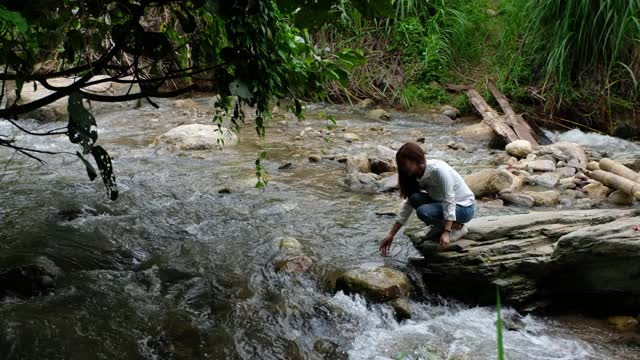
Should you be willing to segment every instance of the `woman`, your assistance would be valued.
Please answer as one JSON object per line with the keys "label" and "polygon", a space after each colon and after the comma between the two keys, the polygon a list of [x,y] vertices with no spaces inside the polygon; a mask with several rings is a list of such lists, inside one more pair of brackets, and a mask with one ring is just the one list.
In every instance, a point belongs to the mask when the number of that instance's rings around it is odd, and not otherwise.
{"label": "woman", "polygon": [[438,160],[427,160],[423,149],[416,143],[409,142],[403,145],[396,154],[396,160],[398,168],[400,195],[406,199],[393,226],[384,239],[380,247],[382,254],[386,255],[396,234],[409,218],[414,209],[419,219],[432,227],[426,237],[430,239],[439,237],[440,246],[444,249],[448,247],[449,243],[461,239],[468,231],[467,227],[463,225],[473,218],[475,211],[475,197],[460,175],[444,161]]}

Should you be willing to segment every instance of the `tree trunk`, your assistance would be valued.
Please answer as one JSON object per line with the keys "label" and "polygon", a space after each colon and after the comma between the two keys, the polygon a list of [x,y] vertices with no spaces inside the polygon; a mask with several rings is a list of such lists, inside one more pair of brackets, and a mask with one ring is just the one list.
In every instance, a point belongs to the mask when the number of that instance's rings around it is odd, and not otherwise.
{"label": "tree trunk", "polygon": [[607,158],[602,158],[599,163],[600,169],[605,171],[610,172],[630,180],[640,184],[640,174],[617,162],[611,159]]}
{"label": "tree trunk", "polygon": [[490,80],[488,86],[491,91],[503,110],[505,114],[501,115],[487,103],[483,97],[474,89],[470,86],[464,85],[447,84],[446,88],[451,91],[465,91],[468,96],[471,103],[483,118],[483,121],[488,125],[507,143],[517,140],[527,140],[534,146],[553,143],[538,129],[534,129],[520,115],[516,114],[510,105],[508,100],[495,86]]}
{"label": "tree trunk", "polygon": [[622,191],[627,194],[633,196],[636,200],[640,200],[640,184],[630,180],[618,175],[601,170],[596,170],[592,172],[586,170],[586,174],[593,179],[598,181],[609,187]]}
{"label": "tree trunk", "polygon": [[503,123],[501,126],[510,128],[517,138],[516,140],[520,139],[527,140],[534,146],[546,144],[550,144],[551,142],[542,132],[534,130],[526,120],[520,115],[516,114],[505,95],[498,90],[493,81],[488,81],[488,87],[504,112]]}

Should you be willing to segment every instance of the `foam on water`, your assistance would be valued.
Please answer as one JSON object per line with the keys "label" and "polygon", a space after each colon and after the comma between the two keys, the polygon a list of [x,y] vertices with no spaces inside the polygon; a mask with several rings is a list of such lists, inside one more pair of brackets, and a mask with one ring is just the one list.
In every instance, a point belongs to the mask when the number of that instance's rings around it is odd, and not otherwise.
{"label": "foam on water", "polygon": [[640,146],[636,143],[622,139],[592,132],[586,133],[578,129],[573,129],[565,132],[546,131],[547,136],[551,139],[555,141],[573,142],[585,146],[590,147],[601,148],[609,150],[623,151],[628,152],[640,152]]}
{"label": "foam on water", "polygon": [[[391,308],[386,305],[368,305],[364,299],[358,296],[347,296],[338,292],[331,301],[351,314],[357,321],[352,323],[358,329],[351,329],[356,335],[348,352],[350,359],[358,360],[373,359],[379,360],[396,359],[481,359],[497,358],[496,346],[495,309],[487,307],[474,307],[433,305],[422,303],[410,302],[414,313],[413,319],[398,323],[393,317]],[[554,324],[531,316],[523,317],[524,329],[516,331],[504,331],[505,352],[510,359],[563,359],[568,360],[597,359],[596,350],[588,343],[555,328]],[[503,309],[503,316],[515,315],[514,309]]]}

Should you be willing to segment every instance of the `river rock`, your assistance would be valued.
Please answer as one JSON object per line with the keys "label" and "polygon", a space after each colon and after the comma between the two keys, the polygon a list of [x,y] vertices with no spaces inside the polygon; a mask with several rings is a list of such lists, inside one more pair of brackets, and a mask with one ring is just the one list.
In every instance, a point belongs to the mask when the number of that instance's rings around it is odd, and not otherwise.
{"label": "river rock", "polygon": [[533,301],[552,299],[568,301],[572,304],[581,304],[585,296],[605,309],[629,307],[640,311],[640,283],[636,277],[640,270],[640,238],[633,230],[634,224],[640,224],[640,210],[622,209],[598,209],[590,210],[552,211],[513,215],[492,216],[475,218],[467,224],[469,232],[464,239],[456,242],[456,251],[433,251],[437,244],[424,240],[421,228],[408,228],[405,232],[424,258],[412,260],[414,266],[421,275],[430,292],[461,299],[467,303],[489,305],[495,304],[495,286],[499,285],[505,302],[521,309]]}
{"label": "river rock", "polygon": [[375,110],[371,110],[367,113],[367,117],[372,120],[383,120],[387,121],[391,119],[389,115],[386,110],[380,109],[373,109]]}
{"label": "river rock", "polygon": [[380,145],[378,145],[377,148],[378,158],[393,162],[395,166],[396,155],[396,151],[393,150],[388,147]]}
{"label": "river rock", "polygon": [[370,108],[374,106],[375,102],[371,99],[367,99],[369,98],[359,101],[355,106],[356,108],[360,110],[365,110]]}
{"label": "river rock", "polygon": [[347,133],[342,134],[343,139],[348,142],[350,143],[356,141],[360,141],[361,139],[359,135],[352,133],[347,132]]}
{"label": "river rock", "polygon": [[512,165],[514,164],[519,160],[514,157],[510,155],[505,152],[502,152],[498,154],[490,161],[490,164],[495,166],[506,165]]}
{"label": "river rock", "polygon": [[347,175],[346,182],[352,192],[357,192],[372,193],[376,192],[380,189],[380,185],[377,178],[376,179],[376,174],[370,173],[351,172]]}
{"label": "river rock", "polygon": [[294,273],[303,273],[307,271],[313,262],[309,257],[302,255],[289,255],[276,262],[275,267],[276,272]]}
{"label": "river rock", "polygon": [[396,317],[399,320],[410,319],[412,315],[411,307],[409,303],[406,298],[398,298],[393,300],[389,303],[395,311]]}
{"label": "river rock", "polygon": [[311,127],[307,127],[302,131],[301,131],[299,136],[302,138],[309,137],[321,137],[322,135],[323,134],[319,131]]}
{"label": "river rock", "polygon": [[220,128],[215,125],[193,124],[182,125],[172,129],[156,138],[155,144],[166,144],[173,148],[183,150],[205,150],[223,147],[237,144],[238,138],[234,132],[224,127]]}
{"label": "river rock", "polygon": [[45,257],[36,257],[36,258],[20,261],[16,265],[0,268],[0,299],[7,295],[14,295],[28,297],[45,294],[53,290],[59,277],[63,274],[61,270],[53,261]]}
{"label": "river rock", "polygon": [[378,174],[393,172],[397,172],[397,168],[393,162],[389,162],[389,161],[377,158],[374,158],[370,160],[371,173],[372,172]]}
{"label": "river rock", "polygon": [[291,253],[298,253],[302,250],[302,246],[298,240],[292,237],[287,237],[280,238],[279,247],[280,249]]}
{"label": "river rock", "polygon": [[529,171],[536,172],[552,172],[556,170],[555,162],[550,160],[533,160],[535,161],[528,162],[527,166],[529,170]]}
{"label": "river rock", "polygon": [[366,154],[357,154],[355,155],[351,155],[347,157],[346,163],[346,167],[347,173],[359,172],[363,173],[367,173],[371,172],[370,162]]}
{"label": "river rock", "polygon": [[556,294],[565,298],[574,295],[582,295],[581,302],[595,306],[600,310],[605,309],[602,305],[607,304],[606,309],[617,309],[617,311],[628,311],[636,313],[640,310],[640,282],[637,277],[640,272],[640,237],[633,227],[640,224],[640,212],[636,210],[623,210],[604,209],[584,211],[588,214],[603,214],[608,220],[599,217],[586,224],[581,220],[575,219],[581,223],[575,230],[560,237],[557,242],[549,264],[549,271],[552,276],[549,280],[549,287]]}
{"label": "river rock", "polygon": [[623,206],[628,206],[633,204],[635,200],[634,197],[622,191],[618,190],[616,190],[611,193],[608,198],[608,201],[613,204]]}
{"label": "river rock", "polygon": [[381,192],[392,192],[399,189],[398,180],[398,174],[393,174],[392,176],[386,177],[385,177],[379,181],[379,187],[378,191]]}
{"label": "river rock", "polygon": [[531,175],[527,177],[527,182],[531,185],[535,185],[552,188],[558,183],[559,179],[559,175],[554,173],[549,172],[539,175]]}
{"label": "river rock", "polygon": [[539,206],[552,207],[558,205],[560,200],[560,191],[550,190],[548,191],[539,191],[541,192],[534,191],[530,191],[524,192],[530,196],[534,199],[534,206]]}
{"label": "river rock", "polygon": [[617,331],[622,332],[629,332],[638,329],[639,322],[636,318],[629,316],[612,316],[607,318],[608,323],[614,327]]}
{"label": "river rock", "polygon": [[539,157],[547,154],[557,161],[564,161],[569,166],[581,169],[585,169],[588,163],[588,159],[584,150],[580,145],[574,143],[564,142],[560,142],[550,145],[540,146],[535,149],[535,154]]}
{"label": "river rock", "polygon": [[199,106],[197,102],[192,99],[179,99],[175,101],[175,107],[178,108],[195,108]]}
{"label": "river rock", "polygon": [[576,173],[576,169],[573,167],[558,167],[555,172],[559,175],[561,179],[573,177]]}
{"label": "river rock", "polygon": [[524,193],[520,191],[514,191],[509,189],[505,189],[499,193],[500,199],[504,201],[505,203],[529,208],[534,206],[535,200],[532,196]]}
{"label": "river rock", "polygon": [[587,170],[593,171],[598,170],[600,170],[599,162],[595,161],[590,161],[587,166]]}
{"label": "river rock", "polygon": [[[25,114],[20,115],[21,118],[30,118],[42,121],[60,121],[68,119],[68,95],[58,100]],[[54,92],[47,89],[39,82],[32,82],[25,82],[22,88],[20,100],[16,101],[16,94],[14,90],[6,92],[7,102],[10,104],[26,104],[43,98],[52,94]],[[104,82],[84,88],[85,92],[108,96],[124,95],[130,90],[132,93],[139,93],[140,89],[138,85],[134,85],[131,89],[129,84],[110,82]],[[137,101],[119,102],[99,102],[93,101],[91,102],[84,100],[85,106],[93,115],[125,109],[133,108],[137,105]],[[74,83],[75,79],[69,78],[54,78],[46,80],[51,86],[60,87],[65,87]],[[89,82],[98,81],[108,78],[106,75],[96,75],[89,80]],[[15,84],[13,84],[13,89],[15,89]]]}
{"label": "river rock", "polygon": [[526,140],[517,140],[508,144],[505,149],[508,154],[517,158],[525,158],[533,151],[532,146],[530,142]]}
{"label": "river rock", "polygon": [[387,301],[406,296],[409,290],[409,282],[407,277],[403,272],[384,266],[363,266],[361,267],[349,270],[339,275],[336,281],[336,289],[344,291],[346,293],[357,293],[362,295],[373,301]]}
{"label": "river rock", "polygon": [[493,196],[497,194],[501,191],[513,187],[517,182],[516,177],[508,171],[492,169],[486,169],[464,176],[465,182],[477,198],[481,198],[487,196]]}
{"label": "river rock", "polygon": [[450,105],[443,105],[440,109],[442,115],[446,116],[453,120],[458,119],[461,115],[461,111],[458,109]]}
{"label": "river rock", "polygon": [[573,177],[568,177],[570,178],[564,178],[559,180],[559,184],[558,185],[560,189],[565,190],[572,189],[576,189],[577,187],[577,179]]}
{"label": "river rock", "polygon": [[595,181],[583,187],[582,190],[589,198],[596,200],[602,200],[607,198],[607,196],[611,191],[611,189],[598,182]]}
{"label": "river rock", "polygon": [[321,159],[322,158],[318,155],[309,155],[308,158],[309,162],[316,163],[320,161]]}
{"label": "river rock", "polygon": [[464,127],[455,131],[453,134],[467,140],[471,140],[485,142],[493,142],[497,140],[498,136],[490,126],[483,122],[478,123]]}

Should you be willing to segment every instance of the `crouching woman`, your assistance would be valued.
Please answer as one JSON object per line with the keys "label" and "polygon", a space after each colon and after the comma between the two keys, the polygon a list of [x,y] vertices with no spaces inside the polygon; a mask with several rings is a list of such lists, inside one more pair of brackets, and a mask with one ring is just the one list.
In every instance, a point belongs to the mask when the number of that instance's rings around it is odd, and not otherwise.
{"label": "crouching woman", "polygon": [[475,196],[464,181],[461,175],[444,161],[432,159],[427,160],[424,150],[416,143],[409,142],[403,145],[398,151],[396,155],[398,169],[400,196],[405,199],[396,221],[380,246],[381,254],[386,255],[398,231],[406,222],[415,209],[418,218],[431,228],[427,235],[428,239],[439,239],[440,246],[444,249],[448,247],[449,243],[461,239],[469,230],[464,224],[470,221],[475,213]]}

